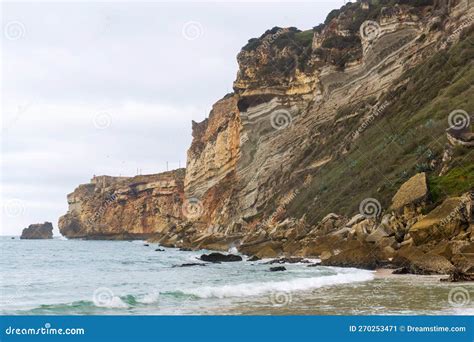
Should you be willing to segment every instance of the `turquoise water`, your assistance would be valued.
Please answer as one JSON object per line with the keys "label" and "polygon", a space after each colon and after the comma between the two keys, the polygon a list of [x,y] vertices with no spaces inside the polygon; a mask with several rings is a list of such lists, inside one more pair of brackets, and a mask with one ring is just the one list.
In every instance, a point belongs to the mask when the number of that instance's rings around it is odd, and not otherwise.
{"label": "turquoise water", "polygon": [[[410,314],[472,314],[474,310],[472,285],[439,283],[439,277],[399,276],[389,276],[379,277],[375,272],[346,268],[324,267],[309,267],[305,264],[286,264],[287,272],[269,272],[270,265],[265,265],[263,261],[253,262],[247,261],[237,262],[188,267],[172,267],[184,263],[201,262],[195,258],[208,251],[182,251],[153,244],[146,246],[144,241],[91,241],[56,239],[50,240],[23,240],[0,237],[1,262],[0,305],[2,314],[205,314]],[[459,287],[467,289],[468,299],[450,296]],[[163,247],[164,253],[154,250]]]}

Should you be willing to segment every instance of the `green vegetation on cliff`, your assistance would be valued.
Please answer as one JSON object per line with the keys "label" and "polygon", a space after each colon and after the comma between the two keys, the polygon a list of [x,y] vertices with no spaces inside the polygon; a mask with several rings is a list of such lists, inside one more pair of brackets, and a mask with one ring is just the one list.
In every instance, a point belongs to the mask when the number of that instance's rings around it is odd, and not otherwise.
{"label": "green vegetation on cliff", "polygon": [[[289,214],[300,218],[305,214],[309,222],[316,222],[330,212],[350,215],[355,213],[361,200],[368,198],[375,198],[381,202],[383,208],[387,208],[392,197],[401,184],[414,174],[421,171],[428,171],[434,200],[438,202],[447,196],[458,195],[470,189],[474,189],[473,170],[474,154],[466,147],[458,147],[455,154],[449,164],[451,171],[438,178],[443,153],[447,144],[446,130],[449,126],[448,116],[453,110],[462,109],[469,113],[474,113],[474,47],[471,42],[474,41],[473,31],[463,35],[461,41],[447,51],[441,51],[413,69],[407,70],[397,83],[404,85],[388,93],[379,103],[387,100],[391,104],[363,130],[359,137],[348,145],[348,151],[345,155],[336,154],[337,158],[313,172],[313,182],[306,188],[301,190],[288,208]],[[351,133],[357,131],[363,121],[356,116],[349,119],[328,123],[319,129],[325,132],[331,132],[325,143],[326,149],[313,148],[306,153],[300,164],[307,164],[313,161],[323,159],[328,153],[327,147],[334,153]],[[358,103],[349,108],[341,108],[338,117],[342,117],[349,113],[368,110],[370,103]]]}
{"label": "green vegetation on cliff", "polygon": [[438,203],[447,195],[452,196],[456,196],[473,189],[474,187],[474,165],[471,160],[471,163],[461,166],[456,167],[452,169],[444,175],[440,176],[432,175],[429,179],[429,187],[433,202]]}

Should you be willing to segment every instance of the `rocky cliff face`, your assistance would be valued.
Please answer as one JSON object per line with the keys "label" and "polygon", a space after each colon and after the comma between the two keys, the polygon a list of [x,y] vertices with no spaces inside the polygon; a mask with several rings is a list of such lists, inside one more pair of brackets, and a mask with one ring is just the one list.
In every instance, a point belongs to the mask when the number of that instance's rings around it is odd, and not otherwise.
{"label": "rocky cliff face", "polygon": [[[249,42],[238,55],[240,69],[234,85],[235,93],[231,97],[237,104],[239,115],[229,116],[228,112],[214,113],[231,120],[236,137],[240,133],[239,144],[233,146],[232,179],[232,190],[226,198],[231,200],[223,209],[228,214],[226,222],[222,222],[222,217],[210,215],[203,218],[207,225],[223,225],[222,230],[234,225],[254,226],[284,211],[300,219],[305,211],[312,225],[332,210],[351,215],[364,197],[379,196],[382,204],[388,206],[398,186],[412,174],[417,172],[416,163],[403,162],[404,177],[389,174],[399,165],[395,159],[381,166],[374,165],[371,173],[358,175],[350,172],[369,164],[372,157],[388,155],[401,159],[412,151],[395,152],[383,149],[389,140],[407,135],[407,127],[399,127],[398,119],[390,119],[389,115],[396,115],[397,105],[408,90],[411,71],[431,56],[448,47],[444,45],[457,23],[468,22],[473,10],[466,1],[446,3],[425,1],[426,5],[414,7],[405,2],[389,8],[374,4],[364,9],[360,3],[348,4],[334,14],[327,24],[310,31],[276,28]],[[227,151],[213,155],[193,153],[193,146],[189,153],[187,173],[194,175],[206,173],[209,166],[214,167],[216,158],[229,158]],[[443,128],[430,132],[435,136],[444,138],[448,111],[444,117],[427,118]],[[227,140],[229,121],[225,121],[217,135],[208,140],[210,149],[220,137]],[[348,196],[334,197],[334,190],[344,192],[349,185],[358,190],[355,199]],[[203,187],[197,191],[190,187],[186,195],[208,201]],[[227,180],[212,179],[212,188],[228,188]],[[417,144],[414,125],[409,143]],[[381,116],[388,116],[389,122],[378,123]],[[225,166],[215,173],[228,173],[229,168]],[[378,152],[366,151],[372,143]],[[424,136],[420,134],[419,145],[424,146]],[[202,136],[193,142],[203,145]],[[372,134],[378,134],[382,139],[373,139]],[[350,180],[357,175],[359,182]],[[334,177],[334,172],[338,172],[340,177]]]}
{"label": "rocky cliff face", "polygon": [[59,219],[59,228],[61,233],[68,238],[113,239],[147,238],[164,230],[168,230],[183,219],[182,206],[184,187],[184,169],[154,175],[145,175],[133,177],[121,177],[101,176],[93,177],[90,183],[81,185],[72,193],[68,195],[69,211]]}
{"label": "rocky cliff face", "polygon": [[[238,55],[239,70],[233,92],[217,102],[205,122],[193,123],[193,141],[189,150],[186,171],[128,179],[108,179],[103,186],[96,180],[80,187],[68,197],[71,209],[60,221],[61,233],[71,237],[108,237],[151,236],[162,244],[220,249],[237,246],[245,253],[271,257],[281,254],[325,255],[328,263],[341,264],[363,265],[368,259],[372,265],[394,259],[402,245],[418,244],[421,235],[416,227],[412,237],[409,231],[425,214],[443,203],[444,198],[464,196],[473,188],[471,145],[453,143],[451,129],[464,119],[463,131],[471,129],[469,113],[474,112],[472,81],[474,8],[467,0],[407,1],[352,2],[330,13],[324,24],[307,31],[276,27],[249,42]],[[448,240],[463,233],[461,240],[472,243],[472,228],[467,217],[457,222],[463,227],[450,233]],[[155,184],[160,179],[172,177],[176,185],[138,191],[134,183]],[[366,250],[377,245],[375,256],[352,255],[350,250]],[[120,194],[123,201],[114,200],[96,217],[107,197]],[[365,216],[366,203],[375,215]],[[414,174],[420,174],[410,183],[406,183]],[[404,187],[392,201],[393,197],[404,182]]]}

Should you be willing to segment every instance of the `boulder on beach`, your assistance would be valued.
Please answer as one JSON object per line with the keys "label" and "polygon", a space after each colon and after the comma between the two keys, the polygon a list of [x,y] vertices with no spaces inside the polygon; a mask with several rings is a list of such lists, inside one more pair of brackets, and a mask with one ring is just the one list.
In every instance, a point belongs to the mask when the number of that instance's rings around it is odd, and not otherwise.
{"label": "boulder on beach", "polygon": [[237,255],[229,254],[213,253],[209,253],[211,254],[204,254],[199,258],[203,261],[212,262],[229,262],[242,261],[242,257]]}
{"label": "boulder on beach", "polygon": [[27,227],[29,228],[24,228],[21,235],[20,239],[52,239],[53,237],[53,226],[51,222],[43,222],[45,223],[32,224]]}
{"label": "boulder on beach", "polygon": [[410,235],[417,246],[431,241],[438,241],[444,239],[450,239],[459,233],[463,226],[467,226],[466,211],[466,200],[460,197],[448,198],[440,205],[427,214],[425,217],[414,224],[409,230]]}
{"label": "boulder on beach", "polygon": [[403,184],[397,192],[392,199],[392,203],[390,209],[395,210],[399,210],[407,206],[413,205],[417,205],[421,203],[427,199],[429,193],[428,190],[426,177],[426,173],[422,172],[415,175]]}

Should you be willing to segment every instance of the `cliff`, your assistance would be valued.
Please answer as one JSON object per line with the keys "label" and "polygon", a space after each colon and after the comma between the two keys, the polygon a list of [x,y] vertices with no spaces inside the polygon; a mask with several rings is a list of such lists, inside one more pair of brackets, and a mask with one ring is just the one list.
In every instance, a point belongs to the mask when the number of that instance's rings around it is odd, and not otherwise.
{"label": "cliff", "polygon": [[[474,187],[472,176],[474,164],[470,144],[461,144],[456,141],[470,141],[471,119],[468,113],[474,112],[472,29],[474,10],[468,0],[449,0],[395,1],[382,0],[349,3],[329,14],[324,24],[307,31],[276,27],[249,41],[237,56],[239,69],[233,92],[218,101],[205,121],[193,124],[193,141],[188,153],[186,171],[142,177],[142,188],[163,178],[174,177],[175,186],[135,192],[136,178],[110,180],[110,185],[89,184],[80,186],[68,199],[71,209],[60,220],[60,231],[68,237],[111,238],[150,237],[166,245],[225,249],[237,245],[242,252],[264,256],[276,256],[280,254],[325,256],[329,264],[365,266],[396,259],[403,247],[417,243],[409,232],[412,226],[436,207],[442,207],[446,198],[465,198]],[[445,242],[455,239],[472,244],[472,215],[463,213],[456,228],[444,237]],[[403,204],[408,195],[402,191],[392,204],[392,198],[411,177],[421,173],[426,185],[420,184],[414,189],[424,194],[415,201]],[[334,252],[344,250],[369,250],[376,245],[378,253],[370,257]],[[112,201],[97,218],[97,211],[103,208],[106,195],[121,194],[122,201]],[[460,123],[464,132],[461,138],[451,132]],[[377,214],[367,217],[363,215],[366,205]],[[406,252],[403,261],[417,254]]]}
{"label": "cliff", "polygon": [[132,177],[121,177],[101,176],[93,177],[90,183],[81,185],[72,193],[67,196],[69,207],[68,212],[59,219],[59,228],[61,233],[69,238],[108,239],[122,239],[145,238],[169,229],[183,218],[182,210],[184,182],[184,169],[153,175],[143,175]]}

